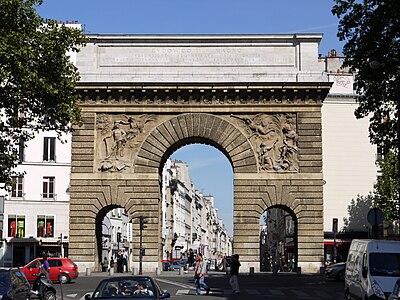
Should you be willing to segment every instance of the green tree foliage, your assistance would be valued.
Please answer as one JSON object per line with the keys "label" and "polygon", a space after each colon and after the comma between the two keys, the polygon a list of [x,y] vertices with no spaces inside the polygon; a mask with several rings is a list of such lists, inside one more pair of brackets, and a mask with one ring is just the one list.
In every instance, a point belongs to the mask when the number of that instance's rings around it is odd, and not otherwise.
{"label": "green tree foliage", "polygon": [[344,224],[343,231],[366,231],[370,225],[367,220],[367,216],[369,211],[372,207],[373,200],[374,198],[372,194],[367,195],[369,196],[364,196],[358,195],[356,200],[352,199],[350,204],[347,208],[348,212],[348,218],[343,218]]}
{"label": "green tree foliage", "polygon": [[338,38],[346,42],[343,49],[345,57],[344,64],[356,73],[355,78],[359,104],[355,112],[356,118],[370,117],[370,139],[375,144],[383,144],[388,149],[394,149],[398,152],[399,144],[399,139],[396,127],[396,112],[399,108],[400,96],[399,88],[400,72],[400,0],[334,0],[335,4],[331,12],[339,18]]}
{"label": "green tree foliage", "polygon": [[26,141],[32,139],[35,133],[41,130],[54,130],[59,134],[72,131],[72,126],[80,122],[80,111],[74,86],[79,79],[77,69],[71,62],[67,51],[75,52],[86,43],[86,39],[81,30],[70,28],[51,20],[44,20],[36,13],[36,7],[42,4],[42,0],[0,0],[0,154],[0,182],[8,182],[16,163],[16,149],[21,138]]}
{"label": "green tree foliage", "polygon": [[393,152],[389,151],[384,158],[380,163],[380,167],[382,175],[378,177],[377,183],[375,185],[375,194],[374,205],[379,208],[384,212],[386,220],[391,221],[398,220],[400,217],[398,211],[398,207],[399,203],[397,199],[399,199],[398,190],[399,192],[398,170],[399,166],[397,158]]}

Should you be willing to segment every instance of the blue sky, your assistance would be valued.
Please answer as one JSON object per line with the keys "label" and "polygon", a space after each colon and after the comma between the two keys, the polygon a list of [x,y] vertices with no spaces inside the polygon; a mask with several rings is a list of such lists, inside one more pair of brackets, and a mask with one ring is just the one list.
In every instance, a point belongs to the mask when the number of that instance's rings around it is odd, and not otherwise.
{"label": "blue sky", "polygon": [[[338,19],[331,14],[333,0],[179,0],[70,0],[44,0],[44,4],[37,9],[42,18],[48,18],[64,21],[71,21],[75,20],[84,25],[85,32],[90,34],[105,33],[146,34],[268,34],[291,33],[324,33],[319,52],[325,56],[330,49],[335,49],[341,54],[343,43],[336,38]],[[207,194],[214,195],[217,208],[221,216],[232,235],[233,211],[233,175],[231,166],[223,154],[211,146],[190,145],[182,148],[173,154],[172,158],[181,160],[189,164],[191,178],[197,188]]]}

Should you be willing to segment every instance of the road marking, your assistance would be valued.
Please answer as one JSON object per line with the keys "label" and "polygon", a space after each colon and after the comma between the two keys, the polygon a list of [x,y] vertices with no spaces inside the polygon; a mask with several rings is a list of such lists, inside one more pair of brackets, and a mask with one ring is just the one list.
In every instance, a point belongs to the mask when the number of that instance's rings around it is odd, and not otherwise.
{"label": "road marking", "polygon": [[224,289],[223,292],[224,295],[233,295],[233,291],[230,289]]}
{"label": "road marking", "polygon": [[76,293],[74,294],[70,294],[66,295],[66,297],[73,298],[74,298],[79,294]]}
{"label": "road marking", "polygon": [[188,295],[190,291],[191,290],[186,289],[188,290],[177,290],[176,295]]}
{"label": "road marking", "polygon": [[186,284],[175,282],[163,279],[157,278],[157,282],[158,281],[169,284],[177,286],[182,288],[189,289],[195,289],[194,287]]}
{"label": "road marking", "polygon": [[272,295],[275,296],[282,296],[286,295],[281,291],[276,289],[271,289],[269,290]]}
{"label": "road marking", "polygon": [[251,295],[260,295],[260,292],[258,290],[252,289],[246,289],[246,292]]}
{"label": "road marking", "polygon": [[91,297],[92,293],[93,292],[87,292],[78,300],[85,300],[85,296],[87,295],[90,295]]}

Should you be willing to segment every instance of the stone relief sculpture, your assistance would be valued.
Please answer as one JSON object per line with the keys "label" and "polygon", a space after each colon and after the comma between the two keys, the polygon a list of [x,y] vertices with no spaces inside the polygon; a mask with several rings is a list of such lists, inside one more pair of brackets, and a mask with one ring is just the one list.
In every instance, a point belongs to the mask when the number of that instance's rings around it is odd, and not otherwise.
{"label": "stone relief sculpture", "polygon": [[288,114],[257,114],[252,118],[230,115],[233,117],[240,120],[247,126],[246,129],[249,135],[249,138],[256,147],[258,152],[259,168],[262,171],[289,172],[294,172],[298,171],[298,160],[297,149],[298,136],[296,130],[296,118],[295,114],[286,113]]}
{"label": "stone relief sculpture", "polygon": [[137,138],[143,131],[145,124],[152,121],[155,121],[156,117],[153,115],[142,115],[138,116],[120,115],[116,116],[103,114],[97,117],[97,129],[98,157],[100,160],[98,170],[102,171],[117,172],[127,171],[127,169],[132,167],[134,150],[139,142]]}

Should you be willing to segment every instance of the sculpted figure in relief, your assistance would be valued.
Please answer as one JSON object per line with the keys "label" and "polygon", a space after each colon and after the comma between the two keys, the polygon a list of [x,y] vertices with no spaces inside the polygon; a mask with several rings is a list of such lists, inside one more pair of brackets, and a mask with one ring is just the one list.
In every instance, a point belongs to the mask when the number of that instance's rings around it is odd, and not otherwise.
{"label": "sculpted figure in relief", "polygon": [[240,120],[247,125],[247,129],[249,137],[256,146],[258,153],[259,169],[263,171],[274,171],[279,172],[292,171],[298,171],[298,165],[297,146],[298,136],[296,130],[296,120],[293,114],[258,114],[252,118],[232,116]]}
{"label": "sculpted figure in relief", "polygon": [[126,115],[118,116],[113,116],[104,114],[98,116],[97,121],[98,139],[100,143],[98,153],[100,159],[99,168],[100,171],[120,172],[125,171],[132,166],[133,160],[132,156],[134,149],[139,142],[137,139],[138,135],[143,132],[144,126],[147,122],[154,121],[156,117],[149,115],[143,115],[136,117]]}

